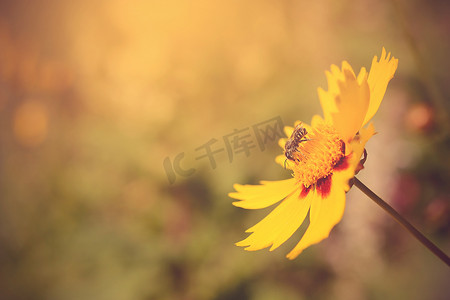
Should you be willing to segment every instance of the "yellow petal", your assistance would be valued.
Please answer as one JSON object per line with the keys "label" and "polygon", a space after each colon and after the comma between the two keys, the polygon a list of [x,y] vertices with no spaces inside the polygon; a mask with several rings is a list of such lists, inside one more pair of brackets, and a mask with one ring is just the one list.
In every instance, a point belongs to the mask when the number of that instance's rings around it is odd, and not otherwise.
{"label": "yellow petal", "polygon": [[373,136],[375,132],[374,128],[371,123],[366,130],[366,128],[361,128],[358,136],[350,143],[349,148],[351,149],[351,153],[344,159],[348,159],[348,168],[337,168],[332,171],[336,176],[332,177],[335,183],[343,185],[346,192],[350,189],[349,180],[354,177],[355,171],[359,162],[364,151],[365,145],[368,140]]}
{"label": "yellow petal", "polygon": [[320,88],[318,90],[319,98],[324,114],[325,121],[333,124],[341,136],[344,142],[348,143],[357,132],[362,125],[368,109],[370,97],[369,87],[367,81],[367,73],[363,67],[357,79],[352,68],[347,61],[343,61],[341,70],[335,65],[331,65],[331,71],[326,71],[326,75],[328,84],[328,92]]}
{"label": "yellow petal", "polygon": [[233,205],[247,209],[258,209],[267,207],[274,204],[293,192],[298,186],[294,178],[278,181],[260,181],[261,185],[245,185],[235,184],[234,187],[237,192],[229,193],[229,197],[240,200],[240,201],[233,202]]}
{"label": "yellow petal", "polygon": [[292,169],[294,162],[287,160],[286,156],[283,154],[281,155],[276,156],[275,160],[277,164],[278,164],[284,168],[287,169]]}
{"label": "yellow petal", "polygon": [[[324,117],[326,121],[331,123],[332,121],[331,115],[332,113],[336,113],[338,111],[335,102],[335,95],[337,94],[329,91],[328,92],[319,87],[317,91],[318,91],[318,95],[319,99],[324,115]],[[328,77],[328,75],[330,73],[326,73]]]}
{"label": "yellow petal", "polygon": [[289,126],[285,126],[284,128],[284,132],[288,138],[291,136],[294,130],[294,127]]}
{"label": "yellow petal", "polygon": [[[332,64],[330,68],[330,72],[326,72],[327,81],[328,85],[328,91],[335,94],[339,92],[338,81],[343,81],[344,79],[343,73],[340,68],[336,65]],[[349,65],[345,60],[343,63],[344,66],[344,62],[347,66]]]}
{"label": "yellow petal", "polygon": [[[339,67],[333,64],[330,68],[330,71],[325,71],[326,76],[328,85],[328,91],[324,91],[322,88],[318,88],[318,94],[324,115],[324,120],[330,123],[332,122],[332,114],[338,112],[338,108],[336,105],[335,98],[339,93],[339,87],[338,82],[345,80],[344,72],[339,69]],[[353,70],[347,61],[343,61],[342,67],[354,74]]]}
{"label": "yellow petal", "polygon": [[343,81],[345,78],[345,71],[347,71],[351,73],[353,77],[357,77],[356,76],[351,66],[347,61],[343,61],[342,64],[342,71],[344,74],[344,78],[342,78],[338,81]]}
{"label": "yellow petal", "polygon": [[310,224],[300,241],[295,247],[287,256],[287,258],[292,259],[296,258],[304,249],[323,240],[328,237],[331,230],[342,218],[345,206],[345,193],[344,188],[340,182],[342,180],[336,180],[334,173],[331,179],[331,189],[328,197],[322,198],[315,191],[314,193],[310,192],[313,196],[310,212]]}
{"label": "yellow petal", "polygon": [[312,117],[311,126],[314,127],[312,128],[317,127],[325,122],[324,118],[323,120],[319,115],[315,115]]}
{"label": "yellow petal", "polygon": [[280,138],[278,142],[278,144],[283,150],[284,152],[286,141],[287,143],[287,138]]}
{"label": "yellow petal", "polygon": [[[358,75],[357,80],[360,85],[363,83],[363,80],[367,79],[367,72],[365,68],[363,67],[362,67],[359,74]],[[370,85],[369,86],[370,88]]]}
{"label": "yellow petal", "polygon": [[353,168],[356,168],[359,162],[364,151],[365,145],[368,140],[375,134],[375,130],[373,125],[371,122],[367,128],[361,128],[359,132],[359,135],[350,143],[353,153],[351,161]]}
{"label": "yellow petal", "polygon": [[345,80],[338,83],[340,91],[335,100],[339,111],[332,114],[333,124],[345,142],[349,142],[361,127],[369,105],[369,87],[366,80],[362,80],[361,84],[358,83],[357,79],[351,70],[344,69],[343,71],[345,75]]}
{"label": "yellow petal", "polygon": [[300,189],[299,189],[288,197],[269,214],[264,219],[245,232],[252,232],[252,234],[241,242],[236,243],[237,246],[247,246],[244,250],[252,251],[259,250],[271,246],[270,251],[274,250],[288,239],[300,226],[303,222],[309,209],[311,201],[311,197],[299,198],[300,193]]}
{"label": "yellow petal", "polygon": [[368,78],[368,82],[370,89],[370,102],[368,110],[364,120],[363,125],[364,125],[374,116],[378,109],[381,103],[383,98],[389,82],[393,77],[398,66],[398,59],[393,58],[395,57],[390,58],[391,52],[386,57],[386,51],[383,47],[381,56],[379,62],[377,56],[374,57],[372,63]]}

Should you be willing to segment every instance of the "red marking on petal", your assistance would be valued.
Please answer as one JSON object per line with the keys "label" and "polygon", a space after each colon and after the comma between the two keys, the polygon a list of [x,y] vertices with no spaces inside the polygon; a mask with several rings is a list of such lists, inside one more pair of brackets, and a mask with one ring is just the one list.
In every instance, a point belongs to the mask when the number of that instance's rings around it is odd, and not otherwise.
{"label": "red marking on petal", "polygon": [[344,141],[341,140],[341,151],[345,156],[345,148],[346,150],[345,145]]}
{"label": "red marking on petal", "polygon": [[335,164],[336,165],[332,168],[337,171],[342,171],[348,168],[349,166],[349,160],[350,156],[344,156]]}
{"label": "red marking on petal", "polygon": [[316,190],[319,195],[323,198],[325,198],[329,196],[331,189],[332,180],[332,176],[331,174],[318,180],[316,184]]}
{"label": "red marking on petal", "polygon": [[307,188],[303,186],[302,189],[301,194],[300,192],[299,198],[305,198],[308,194],[311,189],[312,185]]}

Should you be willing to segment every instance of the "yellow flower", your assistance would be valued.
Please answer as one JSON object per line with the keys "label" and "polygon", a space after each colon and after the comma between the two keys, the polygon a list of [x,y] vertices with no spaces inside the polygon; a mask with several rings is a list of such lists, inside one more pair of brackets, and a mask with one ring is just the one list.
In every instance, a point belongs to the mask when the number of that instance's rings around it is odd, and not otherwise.
{"label": "yellow flower", "polygon": [[[309,215],[309,226],[300,241],[286,257],[293,260],[306,248],[328,237],[331,230],[342,218],[345,205],[345,194],[349,189],[349,181],[354,175],[366,143],[375,132],[372,124],[363,128],[374,115],[378,109],[386,90],[388,83],[397,69],[398,60],[386,53],[384,47],[379,61],[375,55],[369,74],[363,67],[357,77],[350,65],[344,60],[341,70],[337,65],[331,65],[331,70],[326,72],[328,91],[318,88],[318,94],[325,118],[314,115],[310,126],[297,121],[307,132],[304,136],[298,135],[290,159],[283,155],[276,156],[276,162],[292,171],[293,178],[279,181],[261,181],[259,185],[234,185],[236,192],[230,193],[229,196],[240,201],[232,202],[235,206],[247,209],[261,209],[282,201],[279,205],[261,221],[246,231],[252,235],[235,244],[249,251],[259,250],[271,246],[270,251],[274,250],[291,237]],[[286,126],[284,130],[287,136],[291,138],[288,148],[292,141],[294,128]],[[284,150],[288,139],[284,138],[278,142]]]}

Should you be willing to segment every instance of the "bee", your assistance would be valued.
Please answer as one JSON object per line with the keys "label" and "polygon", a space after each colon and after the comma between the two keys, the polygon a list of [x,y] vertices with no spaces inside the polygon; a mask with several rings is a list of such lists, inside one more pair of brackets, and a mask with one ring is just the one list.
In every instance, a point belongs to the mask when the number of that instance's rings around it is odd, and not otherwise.
{"label": "bee", "polygon": [[294,154],[295,152],[299,152],[298,147],[301,142],[310,141],[310,139],[305,138],[307,131],[302,125],[301,123],[297,125],[296,126],[292,134],[288,140],[286,141],[285,148],[285,153],[286,159],[284,165],[286,169],[286,164],[287,160],[290,160],[295,161]]}

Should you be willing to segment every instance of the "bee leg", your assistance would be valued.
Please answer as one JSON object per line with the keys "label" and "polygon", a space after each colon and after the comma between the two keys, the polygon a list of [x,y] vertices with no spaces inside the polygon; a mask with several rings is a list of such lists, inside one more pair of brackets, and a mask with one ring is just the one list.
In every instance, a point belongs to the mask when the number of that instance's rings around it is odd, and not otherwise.
{"label": "bee leg", "polygon": [[314,139],[310,139],[306,138],[305,139],[301,139],[299,142],[299,143],[308,141],[312,141]]}

